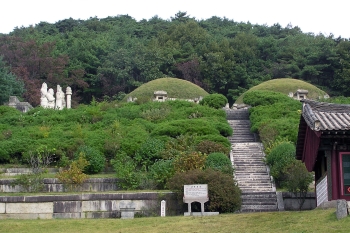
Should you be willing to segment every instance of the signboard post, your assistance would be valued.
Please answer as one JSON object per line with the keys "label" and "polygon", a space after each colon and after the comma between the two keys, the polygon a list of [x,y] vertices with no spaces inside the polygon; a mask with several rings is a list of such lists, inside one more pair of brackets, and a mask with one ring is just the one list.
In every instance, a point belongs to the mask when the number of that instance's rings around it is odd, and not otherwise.
{"label": "signboard post", "polygon": [[184,193],[183,202],[188,204],[188,212],[191,216],[191,203],[193,202],[197,202],[201,203],[201,212],[203,216],[204,210],[204,203],[208,201],[209,200],[208,193],[208,185],[206,184],[193,184],[191,185],[184,185]]}

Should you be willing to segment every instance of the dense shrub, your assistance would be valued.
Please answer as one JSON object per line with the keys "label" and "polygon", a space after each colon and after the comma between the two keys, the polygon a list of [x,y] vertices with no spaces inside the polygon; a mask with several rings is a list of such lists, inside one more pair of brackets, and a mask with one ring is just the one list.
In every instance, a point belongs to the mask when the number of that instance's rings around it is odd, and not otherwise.
{"label": "dense shrub", "polygon": [[136,153],[136,154],[135,158],[138,163],[143,166],[145,170],[148,170],[148,167],[156,161],[156,160],[161,158],[161,153],[164,148],[164,143],[162,140],[154,138],[148,138],[139,148]]}
{"label": "dense shrub", "polygon": [[163,151],[162,152],[162,157],[166,159],[173,159],[178,156],[183,152],[190,152],[195,151],[195,145],[194,143],[197,139],[197,135],[187,134],[183,135],[181,135],[175,138],[170,139],[165,145],[165,147]]}
{"label": "dense shrub", "polygon": [[163,189],[167,188],[166,185],[169,179],[173,176],[175,172],[173,162],[174,161],[170,159],[168,160],[160,160],[156,161],[153,165],[152,164],[149,170],[150,175],[156,183],[158,189]]}
{"label": "dense shrub", "polygon": [[89,162],[88,162],[81,153],[79,157],[77,160],[71,162],[68,169],[63,170],[56,174],[56,178],[62,183],[63,183],[64,187],[67,191],[78,191],[78,188],[82,186],[82,185],[88,178],[88,177],[83,171],[89,164]]}
{"label": "dense shrub", "polygon": [[218,109],[221,108],[225,107],[226,103],[228,103],[228,101],[226,97],[224,95],[220,94],[211,94],[206,96],[200,101],[201,106],[202,105],[205,105],[210,107]]}
{"label": "dense shrub", "polygon": [[195,142],[198,144],[199,143],[202,141],[206,140],[211,141],[222,144],[223,145],[230,150],[231,146],[231,144],[227,137],[224,137],[220,135],[202,135],[197,137]]}
{"label": "dense shrub", "polygon": [[188,119],[184,120],[176,120],[160,123],[158,124],[152,132],[152,135],[156,136],[160,136],[165,135],[172,137],[176,137],[181,135],[188,134],[207,135],[213,134],[215,135],[219,134],[219,132],[208,120],[198,119]]}
{"label": "dense shrub", "polygon": [[84,168],[84,172],[88,174],[95,174],[101,172],[105,167],[105,158],[103,154],[100,151],[93,147],[87,146],[83,146],[79,147],[77,151],[75,153],[75,159],[79,159],[80,154],[81,156],[82,154],[89,164]]}
{"label": "dense shrub", "polygon": [[283,94],[269,91],[254,91],[246,93],[243,99],[247,99],[246,103],[254,106],[250,111],[251,131],[258,132],[263,143],[265,144],[275,140],[277,138],[286,138],[290,141],[296,143],[298,128],[300,117],[301,103]]}
{"label": "dense shrub", "polygon": [[124,152],[123,152],[116,154],[115,159],[111,160],[111,164],[113,165],[114,170],[116,173],[116,177],[120,179],[118,183],[119,186],[124,189],[135,189],[139,186],[140,182],[140,175],[139,177],[136,169],[136,165],[133,159]]}
{"label": "dense shrub", "polygon": [[149,134],[142,125],[136,124],[132,125],[124,128],[123,132],[122,133],[121,146],[121,150],[131,157],[134,158],[136,153],[139,149],[142,144],[146,141],[149,136]]}
{"label": "dense shrub", "polygon": [[290,192],[291,192],[297,197],[299,205],[299,209],[300,211],[304,203],[307,193],[309,189],[309,186],[313,180],[313,175],[307,171],[307,170],[304,163],[303,163],[299,160],[294,160],[294,161],[285,167],[284,170],[285,178],[283,182],[283,186]]}
{"label": "dense shrub", "polygon": [[241,193],[232,176],[224,174],[221,172],[212,170],[211,168],[206,170],[191,170],[184,173],[177,173],[168,181],[167,187],[178,194],[178,198],[182,200],[183,196],[183,186],[191,184],[208,184],[208,188],[209,202],[205,202],[205,211],[217,211],[221,213],[225,213],[234,212],[240,209],[241,205]]}
{"label": "dense shrub", "polygon": [[229,175],[233,175],[233,169],[232,164],[228,156],[222,153],[212,153],[207,156],[205,163],[205,168],[207,169],[209,168]]}
{"label": "dense shrub", "polygon": [[185,101],[150,102],[144,104],[126,103],[112,103],[92,101],[90,105],[80,105],[76,108],[59,111],[37,107],[26,113],[22,113],[15,109],[5,106],[0,106],[0,163],[21,162],[23,153],[41,145],[56,149],[57,158],[64,156],[74,160],[74,154],[80,146],[85,145],[96,149],[104,154],[108,162],[115,157],[116,153],[124,152],[133,159],[140,148],[150,136],[161,140],[165,143],[172,138],[186,134],[198,134],[197,138],[191,141],[193,147],[202,140],[209,140],[221,143],[225,145],[229,143],[226,136],[230,134],[230,128],[225,122],[226,116],[224,111]]}
{"label": "dense shrub", "polygon": [[228,124],[226,120],[223,122],[213,121],[212,123],[215,128],[219,131],[222,136],[227,137],[232,135],[233,131],[232,127]]}
{"label": "dense shrub", "polygon": [[243,98],[243,102],[253,107],[260,106],[266,106],[271,105],[275,103],[282,102],[291,102],[293,99],[282,93],[264,90],[257,90],[255,91],[251,91],[246,93]]}
{"label": "dense shrub", "polygon": [[225,146],[220,143],[215,142],[208,140],[204,140],[197,144],[196,149],[197,150],[208,155],[215,152],[224,153],[222,154],[228,155],[231,149]]}
{"label": "dense shrub", "polygon": [[269,153],[266,157],[266,161],[267,165],[269,165],[271,169],[271,174],[278,184],[281,184],[285,178],[285,176],[284,172],[285,168],[295,161],[295,156],[296,150],[295,145],[289,142],[284,142],[279,144],[271,150],[270,155]]}
{"label": "dense shrub", "polygon": [[173,164],[174,166],[174,170],[177,172],[185,172],[191,170],[199,169],[203,169],[205,167],[205,163],[207,156],[207,155],[200,153],[202,152],[190,151],[184,151],[186,152],[181,152],[178,156],[174,158]]}

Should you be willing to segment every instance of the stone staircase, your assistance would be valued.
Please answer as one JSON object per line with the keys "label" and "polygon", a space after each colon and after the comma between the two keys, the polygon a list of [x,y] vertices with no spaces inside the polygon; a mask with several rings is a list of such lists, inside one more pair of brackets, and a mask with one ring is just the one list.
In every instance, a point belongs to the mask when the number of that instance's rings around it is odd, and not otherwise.
{"label": "stone staircase", "polygon": [[275,184],[271,181],[268,169],[263,160],[264,156],[262,143],[256,142],[258,138],[256,135],[250,132],[250,122],[248,109],[242,109],[236,110],[226,109],[227,118],[228,122],[233,129],[233,136],[229,137],[232,146],[231,153],[231,160],[235,170],[235,178],[242,193],[242,203],[241,212],[253,212],[274,211],[278,210]]}

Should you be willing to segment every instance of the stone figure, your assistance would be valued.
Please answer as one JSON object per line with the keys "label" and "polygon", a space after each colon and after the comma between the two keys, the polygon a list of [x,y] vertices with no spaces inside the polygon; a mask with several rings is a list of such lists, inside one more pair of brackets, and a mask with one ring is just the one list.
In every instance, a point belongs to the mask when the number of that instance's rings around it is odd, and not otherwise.
{"label": "stone figure", "polygon": [[[51,88],[47,91],[48,87],[45,81],[42,85],[41,90],[41,98],[40,105],[45,108],[52,108],[56,109],[61,110],[66,107],[71,109],[71,99],[72,91],[70,87],[67,87],[66,91],[67,99],[67,103],[65,98],[65,94],[60,85],[57,85],[57,87],[56,96],[53,89]],[[56,97],[55,99],[54,94]]]}
{"label": "stone figure", "polygon": [[56,100],[56,102],[55,109],[62,110],[65,106],[66,105],[65,102],[65,94],[62,90],[61,86],[59,85],[57,85]]}
{"label": "stone figure", "polygon": [[45,108],[54,108],[55,106],[55,99],[53,89],[49,89],[49,91],[46,89],[48,88],[46,83],[45,82],[42,84],[41,91],[41,106]]}
{"label": "stone figure", "polygon": [[55,106],[55,102],[54,91],[52,88],[50,88],[47,93],[46,96],[48,100],[48,101],[47,107],[49,108],[53,108],[54,110]]}

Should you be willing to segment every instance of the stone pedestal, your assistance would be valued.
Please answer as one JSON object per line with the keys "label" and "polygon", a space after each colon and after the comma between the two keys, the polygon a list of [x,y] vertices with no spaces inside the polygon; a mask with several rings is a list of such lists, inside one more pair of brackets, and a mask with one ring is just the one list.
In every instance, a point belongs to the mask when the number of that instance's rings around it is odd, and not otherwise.
{"label": "stone pedestal", "polygon": [[130,201],[126,202],[127,201],[123,201],[119,203],[119,208],[121,212],[121,219],[132,219],[134,218],[135,208],[136,207],[134,202]]}
{"label": "stone pedestal", "polygon": [[134,219],[135,208],[120,208],[121,214],[121,219]]}

